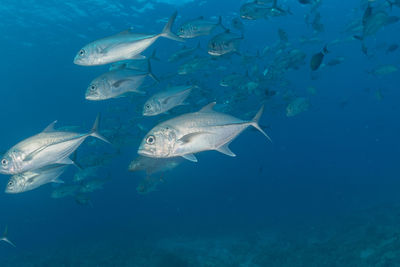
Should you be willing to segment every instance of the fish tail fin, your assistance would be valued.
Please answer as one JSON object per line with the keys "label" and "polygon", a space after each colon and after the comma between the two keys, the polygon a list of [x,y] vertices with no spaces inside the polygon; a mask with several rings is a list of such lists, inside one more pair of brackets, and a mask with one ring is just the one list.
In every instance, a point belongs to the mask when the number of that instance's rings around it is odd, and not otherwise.
{"label": "fish tail fin", "polygon": [[363,41],[364,37],[363,39],[363,36],[357,35],[353,35],[353,39],[354,38],[358,40]]}
{"label": "fish tail fin", "polygon": [[324,55],[329,53],[330,52],[327,47],[327,43],[323,48],[323,51],[322,51]]}
{"label": "fish tail fin", "polygon": [[385,1],[389,4],[390,9],[391,11],[394,3],[388,0]]}
{"label": "fish tail fin", "polygon": [[150,60],[154,60],[159,61],[161,60],[156,56],[156,51],[158,50],[154,49],[150,57],[149,58]]}
{"label": "fish tail fin", "polygon": [[264,110],[264,106],[263,105],[257,113],[252,120],[250,124],[255,128],[258,130],[266,137],[272,142],[271,138],[270,138],[260,126],[259,123],[259,121]]}
{"label": "fish tail fin", "polygon": [[98,130],[99,126],[100,118],[100,114],[98,114],[95,121],[93,126],[89,134],[90,136],[95,137],[105,142],[110,144],[110,142],[104,137],[100,134]]}
{"label": "fish tail fin", "polygon": [[147,72],[150,77],[155,81],[158,83],[159,83],[159,79],[153,74],[151,64],[150,59],[148,59],[148,68]]}
{"label": "fish tail fin", "polygon": [[224,30],[228,30],[227,29],[222,23],[222,16],[219,16],[217,25],[224,29]]}
{"label": "fish tail fin", "polygon": [[184,40],[184,39],[178,36],[171,31],[172,27],[173,24],[176,18],[177,14],[177,12],[175,11],[168,21],[163,30],[160,36],[177,41],[183,42]]}
{"label": "fish tail fin", "polygon": [[16,247],[16,245],[8,239],[8,227],[6,224],[5,230],[2,237],[1,236],[0,241],[3,241],[9,244],[14,247]]}

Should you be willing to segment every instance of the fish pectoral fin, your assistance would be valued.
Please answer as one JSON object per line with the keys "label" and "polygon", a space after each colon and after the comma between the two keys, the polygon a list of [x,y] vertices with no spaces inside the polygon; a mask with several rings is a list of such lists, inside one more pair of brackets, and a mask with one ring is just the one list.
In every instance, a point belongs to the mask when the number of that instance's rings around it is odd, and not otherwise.
{"label": "fish pectoral fin", "polygon": [[183,136],[179,139],[178,138],[178,142],[186,144],[187,143],[191,142],[193,139],[194,138],[200,135],[207,134],[207,132],[193,132],[195,133],[191,133]]}
{"label": "fish pectoral fin", "polygon": [[52,132],[54,131],[54,127],[57,122],[57,120],[55,120],[55,121],[48,125],[42,132]]}
{"label": "fish pectoral fin", "polygon": [[236,157],[236,154],[235,154],[231,151],[229,147],[229,143],[227,143],[216,149],[215,150],[219,152],[232,157]]}
{"label": "fish pectoral fin", "polygon": [[142,60],[146,59],[146,56],[139,54],[131,54],[133,55],[129,56],[129,59],[134,60]]}
{"label": "fish pectoral fin", "polygon": [[49,146],[42,146],[44,147],[39,147],[41,148],[37,149],[26,156],[23,160],[24,161],[29,161],[33,159],[33,157],[42,151]]}
{"label": "fish pectoral fin", "polygon": [[194,154],[185,154],[187,155],[182,155],[182,157],[190,161],[194,162],[198,162],[198,161]]}
{"label": "fish pectoral fin", "polygon": [[59,164],[63,164],[67,165],[76,164],[69,158],[67,157],[56,161],[55,163]]}
{"label": "fish pectoral fin", "polygon": [[64,182],[64,181],[60,179],[58,177],[56,178],[51,181],[52,183],[63,184]]}
{"label": "fish pectoral fin", "polygon": [[112,84],[112,86],[116,88],[120,87],[123,83],[126,83],[132,81],[131,79],[121,79],[123,80],[119,80]]}

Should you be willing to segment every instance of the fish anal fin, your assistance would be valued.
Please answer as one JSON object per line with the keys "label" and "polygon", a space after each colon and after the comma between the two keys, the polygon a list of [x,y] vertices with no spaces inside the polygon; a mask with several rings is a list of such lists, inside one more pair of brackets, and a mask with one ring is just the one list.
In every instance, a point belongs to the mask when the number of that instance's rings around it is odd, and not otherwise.
{"label": "fish anal fin", "polygon": [[217,151],[224,154],[232,157],[236,157],[236,154],[235,154],[231,151],[229,147],[229,143],[227,143],[223,145],[216,149],[216,151]]}
{"label": "fish anal fin", "polygon": [[198,162],[198,161],[194,154],[185,154],[187,155],[182,155],[182,157],[190,161],[194,162]]}

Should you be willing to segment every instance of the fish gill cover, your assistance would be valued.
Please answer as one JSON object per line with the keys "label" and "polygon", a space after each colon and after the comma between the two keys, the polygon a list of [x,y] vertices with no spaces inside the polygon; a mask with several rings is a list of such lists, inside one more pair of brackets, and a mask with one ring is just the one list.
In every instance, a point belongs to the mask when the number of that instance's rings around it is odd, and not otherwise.
{"label": "fish gill cover", "polygon": [[1,196],[0,207],[0,266],[400,266],[398,229],[399,199],[399,82],[400,2],[396,0],[359,0],[343,1],[313,0],[200,1],[196,0],[126,0],[122,1],[88,0],[74,1],[2,0],[0,7],[1,72],[2,92],[1,102],[2,126],[0,149]]}

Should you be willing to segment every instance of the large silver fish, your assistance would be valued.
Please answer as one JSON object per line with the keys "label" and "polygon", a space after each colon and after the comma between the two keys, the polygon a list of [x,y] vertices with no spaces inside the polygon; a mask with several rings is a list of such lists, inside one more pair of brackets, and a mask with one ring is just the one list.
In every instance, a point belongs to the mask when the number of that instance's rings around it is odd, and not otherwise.
{"label": "large silver fish", "polygon": [[178,86],[172,87],[164,91],[157,93],[151,97],[145,102],[143,110],[143,116],[154,116],[165,112],[177,106],[182,105],[185,100],[189,95],[191,91],[194,86],[188,85],[190,86]]}
{"label": "large silver fish", "polygon": [[170,31],[176,17],[177,13],[175,12],[171,17],[161,33],[159,34],[146,34],[132,33],[129,31],[125,31],[121,33],[97,40],[84,46],[77,54],[74,59],[74,63],[78,65],[88,66],[101,65],[129,59],[139,59],[144,58],[140,54],[156,41],[159,37],[163,37],[178,41],[182,41],[184,40]]}
{"label": "large silver fish", "polygon": [[109,142],[98,133],[99,116],[98,116],[91,131],[85,134],[72,132],[58,131],[54,129],[56,121],[52,123],[40,133],[24,140],[14,146],[5,153],[1,159],[0,164],[0,173],[5,174],[17,174],[41,168],[48,165],[55,164],[73,164],[73,161],[69,157],[82,143],[87,137],[92,136],[100,139],[106,142]]}
{"label": "large silver fish", "polygon": [[213,109],[215,102],[203,107],[199,112],[185,114],[159,124],[150,131],[143,140],[138,150],[139,155],[157,158],[167,158],[181,156],[191,161],[198,162],[194,154],[202,151],[215,150],[230,156],[236,156],[229,148],[229,144],[242,132],[248,127],[252,126],[259,130],[269,139],[268,135],[261,129],[258,123],[263,111],[263,106],[251,121],[245,121],[226,114],[214,111]]}
{"label": "large silver fish", "polygon": [[94,101],[110,99],[111,98],[117,98],[122,96],[129,92],[133,92],[144,95],[145,93],[138,88],[143,84],[146,77],[149,76],[158,81],[153,74],[152,75],[150,62],[148,62],[148,72],[143,72],[132,69],[121,67],[120,69],[116,69],[103,74],[93,80],[88,87],[85,94],[85,98],[88,100],[94,100]]}
{"label": "large silver fish", "polygon": [[66,169],[69,165],[63,165],[57,164],[55,165],[50,165],[36,170],[24,172],[24,173],[13,175],[10,179],[8,183],[6,188],[5,193],[13,194],[20,193],[32,190],[37,188],[45,184],[50,183],[62,183],[64,182],[58,178]]}
{"label": "large silver fish", "polygon": [[211,22],[206,20],[205,21],[203,16],[200,17],[190,21],[188,21],[181,25],[181,26],[178,31],[177,35],[180,37],[185,38],[194,38],[200,36],[208,35],[212,33],[213,30],[219,26],[225,29],[225,28],[222,24],[222,19],[220,16],[217,23]]}

